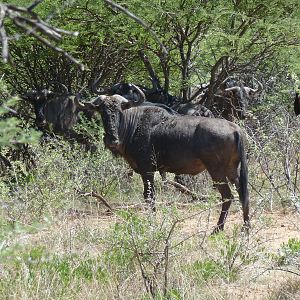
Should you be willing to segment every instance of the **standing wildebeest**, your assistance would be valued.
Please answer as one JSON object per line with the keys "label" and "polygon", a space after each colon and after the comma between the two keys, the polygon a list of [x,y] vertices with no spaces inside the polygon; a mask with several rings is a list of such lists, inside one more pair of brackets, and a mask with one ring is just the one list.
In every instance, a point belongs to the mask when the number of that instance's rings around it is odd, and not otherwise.
{"label": "standing wildebeest", "polygon": [[245,119],[246,117],[248,102],[256,97],[263,89],[263,85],[257,79],[258,88],[256,89],[245,86],[242,84],[238,85],[238,84],[235,80],[228,78],[220,85],[220,88],[214,96],[214,108],[213,110],[216,115],[219,115],[228,120],[232,121],[235,119]]}
{"label": "standing wildebeest", "polygon": [[48,130],[52,130],[56,133],[66,133],[75,125],[78,120],[78,116],[79,110],[74,100],[75,96],[70,96],[67,94],[58,94],[46,89],[40,91],[33,90],[28,92],[24,95],[21,98],[31,103],[33,106],[36,117],[36,124],[39,129],[43,129],[46,127]]}
{"label": "standing wildebeest", "polygon": [[172,115],[162,108],[153,106],[144,106],[132,107],[135,103],[117,95],[111,96],[100,96],[90,103],[79,103],[83,108],[100,112],[105,132],[104,143],[114,154],[122,156],[136,172],[141,175],[144,186],[144,197],[154,210],[155,203],[154,176],[155,171],[164,171],[179,174],[190,174],[194,175],[207,170],[211,176],[215,185],[221,194],[223,202],[222,209],[215,231],[223,230],[224,225],[233,197],[228,183],[234,183],[238,191],[243,210],[244,225],[249,226],[249,217],[248,174],[244,146],[244,140],[242,131],[239,126],[226,120],[201,117]]}
{"label": "standing wildebeest", "polygon": [[294,111],[296,115],[296,116],[300,114],[300,102],[299,93],[296,92],[295,96],[294,105]]}
{"label": "standing wildebeest", "polygon": [[188,102],[189,103],[177,103],[172,106],[172,109],[176,111],[180,114],[183,115],[198,116],[214,118],[214,116],[212,112],[207,108],[201,104]]}
{"label": "standing wildebeest", "polygon": [[60,135],[71,141],[75,140],[80,143],[85,145],[87,150],[95,151],[96,147],[88,141],[87,137],[81,134],[76,132],[73,128],[79,119],[79,113],[81,110],[77,103],[79,102],[75,100],[76,96],[69,94],[67,90],[62,93],[55,93],[46,89],[40,91],[33,90],[20,97],[24,100],[27,101],[33,105],[34,110],[36,117],[36,124],[38,128],[44,132],[44,134],[53,133]]}

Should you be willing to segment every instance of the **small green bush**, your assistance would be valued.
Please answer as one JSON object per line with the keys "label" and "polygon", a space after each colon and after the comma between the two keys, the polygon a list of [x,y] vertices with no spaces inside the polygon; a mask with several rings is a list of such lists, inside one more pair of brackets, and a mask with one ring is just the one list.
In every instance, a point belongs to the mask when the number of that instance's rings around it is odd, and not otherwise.
{"label": "small green bush", "polygon": [[278,254],[274,254],[273,257],[277,263],[277,264],[281,266],[285,265],[294,264],[295,260],[298,260],[298,264],[300,268],[300,239],[294,238],[290,238],[287,243],[283,243],[278,251]]}

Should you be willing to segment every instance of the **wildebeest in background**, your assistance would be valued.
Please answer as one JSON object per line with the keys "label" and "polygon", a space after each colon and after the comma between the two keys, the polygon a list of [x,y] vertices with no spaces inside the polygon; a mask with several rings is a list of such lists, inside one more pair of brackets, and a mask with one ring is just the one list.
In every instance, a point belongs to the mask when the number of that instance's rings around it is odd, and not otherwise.
{"label": "wildebeest in background", "polygon": [[[142,86],[138,86],[143,92],[148,102],[165,104],[182,115],[190,115],[210,117],[221,117],[231,121],[235,119],[245,119],[248,101],[260,93],[262,89],[262,84],[258,81],[258,88],[254,89],[243,85],[239,85],[235,80],[230,79],[226,79],[221,85],[214,97],[212,107],[209,109],[201,103],[205,103],[206,94],[204,89],[208,90],[208,85],[201,86],[202,95],[202,99],[198,97],[197,103],[191,102],[183,103],[181,98],[171,95],[162,89],[154,85],[151,89]],[[118,83],[110,87],[102,88],[97,89],[93,84],[93,92],[99,95],[111,95],[118,94],[129,100],[137,101],[139,96],[133,87],[135,85],[128,83]]]}
{"label": "wildebeest in background", "polygon": [[247,109],[249,101],[250,101],[259,95],[263,88],[262,84],[257,79],[258,88],[256,89],[245,86],[242,84],[238,84],[234,79],[228,78],[222,83],[214,96],[213,102],[213,106],[212,111],[216,117],[220,116],[228,120],[233,121],[236,119],[245,119],[246,117]]}
{"label": "wildebeest in background", "polygon": [[239,126],[226,120],[191,116],[172,115],[162,108],[153,106],[135,106],[135,101],[130,101],[119,95],[113,96],[100,96],[90,103],[81,103],[82,108],[98,111],[101,115],[105,132],[104,143],[114,154],[122,156],[136,172],[141,175],[144,186],[144,197],[153,209],[155,204],[154,175],[155,171],[163,171],[178,174],[190,174],[195,175],[207,169],[213,180],[215,186],[219,191],[223,199],[222,210],[215,231],[223,230],[229,207],[234,197],[229,187],[229,183],[235,184],[238,191],[243,210],[244,225],[249,226],[248,170],[244,148],[244,139],[242,131]]}
{"label": "wildebeest in background", "polygon": [[36,117],[36,124],[38,128],[43,131],[45,135],[52,132],[62,136],[71,141],[76,141],[84,145],[87,150],[95,151],[95,146],[89,142],[88,138],[81,134],[76,132],[73,128],[79,119],[80,108],[75,100],[76,96],[70,95],[67,91],[62,93],[55,93],[49,90],[45,89],[41,91],[32,90],[21,96],[23,100],[27,101],[33,105],[34,110]]}
{"label": "wildebeest in background", "polygon": [[190,103],[176,103],[171,107],[180,114],[183,115],[197,116],[208,117],[213,118],[214,116],[212,112],[207,108],[201,104],[197,103],[193,103],[189,102]]}
{"label": "wildebeest in background", "polygon": [[295,96],[294,105],[294,111],[297,117],[300,113],[300,102],[299,93],[296,92]]}
{"label": "wildebeest in background", "polygon": [[140,90],[142,90],[145,96],[147,101],[152,103],[163,104],[169,107],[173,107],[171,106],[180,100],[177,97],[167,93],[164,89],[155,87],[151,88],[144,87],[144,86],[136,85],[129,83],[118,83],[113,85],[109,87],[105,87],[97,88],[96,86],[97,82],[96,80],[92,86],[92,90],[95,94],[100,95],[113,95],[117,94],[122,96],[127,99],[135,101],[138,101],[140,96],[139,92],[137,92],[136,87]]}
{"label": "wildebeest in background", "polygon": [[[161,88],[157,89],[154,88],[150,89],[142,86],[138,86],[138,89],[142,91],[145,96],[146,102],[142,102],[144,106],[147,105],[159,106],[164,108],[168,107],[182,115],[193,115],[197,116],[214,117],[211,111],[202,105],[198,103],[197,104],[191,103],[181,103],[181,99],[168,93]],[[97,89],[94,85],[92,90],[95,94],[100,95],[106,95],[110,96],[115,94],[120,95],[129,100],[136,101],[140,101],[140,93],[136,89],[136,85],[129,83],[118,83],[110,87],[103,88]]]}
{"label": "wildebeest in background", "polygon": [[74,96],[70,96],[66,94],[58,94],[46,89],[40,91],[32,90],[21,96],[21,98],[31,103],[33,106],[36,117],[36,124],[39,129],[43,129],[52,130],[57,133],[65,133],[71,129],[75,125],[78,120],[78,112],[77,107],[74,101]]}

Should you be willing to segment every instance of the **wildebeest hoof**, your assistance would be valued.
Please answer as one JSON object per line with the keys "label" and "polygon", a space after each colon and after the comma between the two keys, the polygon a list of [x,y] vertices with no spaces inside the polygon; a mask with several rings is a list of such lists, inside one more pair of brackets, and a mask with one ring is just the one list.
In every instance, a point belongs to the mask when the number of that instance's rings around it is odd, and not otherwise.
{"label": "wildebeest hoof", "polygon": [[248,221],[246,222],[245,222],[243,226],[241,231],[246,234],[248,235],[249,233],[249,229],[250,231],[251,226],[249,221]]}
{"label": "wildebeest hoof", "polygon": [[218,234],[219,233],[223,231],[224,230],[224,226],[216,226],[211,234],[212,235]]}
{"label": "wildebeest hoof", "polygon": [[151,200],[145,200],[146,203],[149,209],[151,209],[152,212],[156,212],[156,210],[155,203]]}

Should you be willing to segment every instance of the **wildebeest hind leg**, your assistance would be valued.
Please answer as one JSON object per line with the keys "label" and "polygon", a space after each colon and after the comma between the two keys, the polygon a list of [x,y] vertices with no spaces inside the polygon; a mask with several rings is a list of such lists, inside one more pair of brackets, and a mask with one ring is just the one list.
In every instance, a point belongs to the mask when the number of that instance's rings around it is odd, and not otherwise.
{"label": "wildebeest hind leg", "polygon": [[224,229],[224,224],[226,220],[230,206],[234,197],[231,192],[229,185],[226,183],[215,183],[214,185],[219,191],[222,197],[222,201],[223,201],[221,213],[216,227],[213,233],[216,233]]}
{"label": "wildebeest hind leg", "polygon": [[142,178],[144,186],[144,194],[143,192],[144,198],[146,203],[149,204],[150,208],[154,211],[156,210],[155,207],[155,199],[154,180],[154,173],[148,173],[144,175],[142,175]]}
{"label": "wildebeest hind leg", "polygon": [[250,229],[251,225],[250,227],[249,209],[249,201],[243,201],[243,197],[240,186],[239,179],[240,178],[235,178],[237,179],[233,181],[239,194],[239,198],[242,205],[243,215],[244,224],[244,228],[246,232]]}

